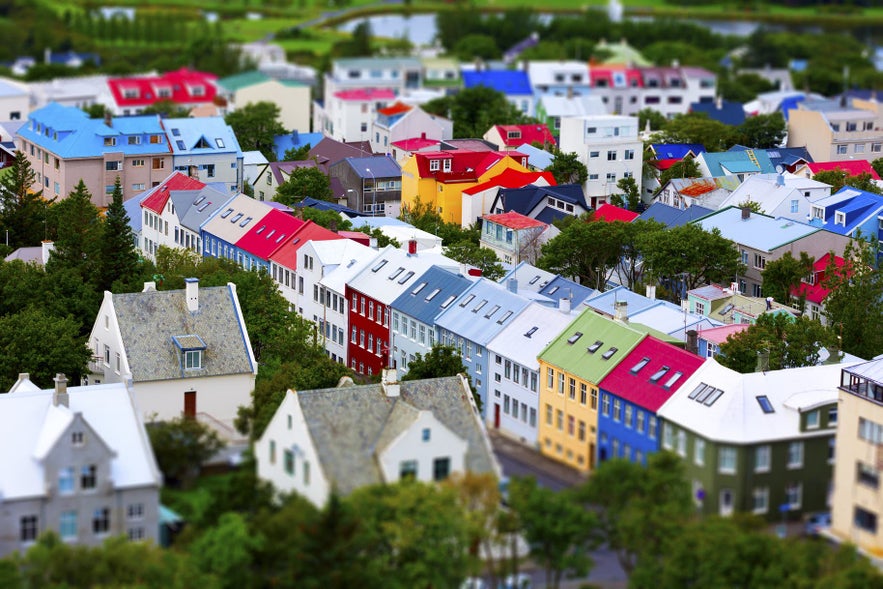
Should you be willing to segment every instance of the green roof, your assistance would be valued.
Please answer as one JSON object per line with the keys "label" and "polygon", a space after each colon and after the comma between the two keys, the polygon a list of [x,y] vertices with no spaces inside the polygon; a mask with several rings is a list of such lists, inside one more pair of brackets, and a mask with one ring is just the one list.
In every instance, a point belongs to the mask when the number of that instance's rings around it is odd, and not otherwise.
{"label": "green roof", "polygon": [[218,81],[218,85],[222,86],[226,89],[234,92],[246,87],[255,85],[270,80],[269,76],[257,70],[253,70],[226,77]]}
{"label": "green roof", "polygon": [[598,383],[647,335],[645,326],[628,324],[613,320],[598,314],[591,309],[586,309],[554,340],[537,357],[542,361],[555,366],[562,370],[590,383]]}

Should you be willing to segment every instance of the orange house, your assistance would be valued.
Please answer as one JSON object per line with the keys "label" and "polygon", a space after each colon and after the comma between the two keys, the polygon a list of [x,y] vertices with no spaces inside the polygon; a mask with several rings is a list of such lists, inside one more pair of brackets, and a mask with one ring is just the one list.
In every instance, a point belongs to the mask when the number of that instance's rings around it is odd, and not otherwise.
{"label": "orange house", "polygon": [[402,169],[402,208],[411,207],[418,201],[423,204],[429,204],[439,213],[444,221],[463,224],[462,213],[462,191],[487,181],[508,169],[512,169],[521,172],[527,172],[527,155],[514,151],[492,151],[446,150],[444,151],[420,152],[414,154],[407,160]]}

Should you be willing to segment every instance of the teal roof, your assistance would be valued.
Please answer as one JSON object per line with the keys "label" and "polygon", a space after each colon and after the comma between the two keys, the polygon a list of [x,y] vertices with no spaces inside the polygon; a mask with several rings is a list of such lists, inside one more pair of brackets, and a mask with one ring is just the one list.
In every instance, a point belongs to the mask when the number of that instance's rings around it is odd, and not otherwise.
{"label": "teal roof", "polygon": [[597,314],[590,308],[583,312],[554,340],[537,356],[541,361],[555,366],[562,370],[590,383],[598,384],[647,334],[644,326],[635,326],[612,320]]}
{"label": "teal roof", "polygon": [[717,177],[729,174],[754,172],[759,173],[775,173],[776,171],[766,151],[750,149],[743,151],[707,152],[701,155],[705,162],[712,177]]}
{"label": "teal roof", "polygon": [[218,80],[217,84],[227,90],[235,92],[243,88],[247,87],[268,81],[270,77],[263,73],[257,70],[252,70],[229,76]]}

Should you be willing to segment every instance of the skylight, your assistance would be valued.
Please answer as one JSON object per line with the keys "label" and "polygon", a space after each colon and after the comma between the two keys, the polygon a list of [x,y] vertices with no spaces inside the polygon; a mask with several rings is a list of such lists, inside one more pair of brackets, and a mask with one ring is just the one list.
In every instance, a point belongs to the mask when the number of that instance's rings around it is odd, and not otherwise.
{"label": "skylight", "polygon": [[398,280],[399,285],[400,284],[404,284],[406,282],[414,275],[414,271],[408,271],[403,277]]}
{"label": "skylight", "polygon": [[425,298],[426,301],[430,301],[440,292],[440,288],[436,288],[428,294]]}
{"label": "skylight", "polygon": [[538,326],[532,326],[531,329],[527,331],[524,335],[529,338],[538,330]]}
{"label": "skylight", "polygon": [[387,262],[387,260],[381,260],[379,263],[372,268],[372,272],[378,272]]}
{"label": "skylight", "polygon": [[650,362],[650,357],[644,357],[630,369],[631,372],[636,374]]}
{"label": "skylight", "polygon": [[244,227],[254,218],[250,217],[247,217],[240,223],[240,227]]}
{"label": "skylight", "polygon": [[415,295],[419,293],[422,289],[426,287],[427,283],[428,282],[422,282],[416,286],[411,292],[412,295]]}
{"label": "skylight", "polygon": [[205,196],[201,196],[194,201],[194,205],[198,205],[202,203],[206,198]]}
{"label": "skylight", "polygon": [[275,233],[275,229],[271,229],[269,233],[267,234],[266,238],[269,239]]}
{"label": "skylight", "polygon": [[280,243],[285,237],[286,236],[283,232],[276,240],[276,243]]}
{"label": "skylight", "polygon": [[722,316],[726,315],[726,314],[734,308],[734,304],[730,303],[730,304],[725,305],[718,314]]}
{"label": "skylight", "polygon": [[473,314],[478,312],[486,305],[488,301],[484,299],[472,310]]}
{"label": "skylight", "polygon": [[200,212],[204,211],[211,203],[212,202],[207,202],[198,207],[197,211]]}
{"label": "skylight", "polygon": [[672,376],[663,386],[666,390],[670,388],[683,376],[683,373],[677,370]]}
{"label": "skylight", "polygon": [[775,411],[768,397],[764,395],[758,396],[755,398],[765,414],[775,413]]}
{"label": "skylight", "polygon": [[545,294],[547,294],[551,295],[558,291],[560,287],[556,286],[549,290],[549,292]]}
{"label": "skylight", "polygon": [[575,343],[583,336],[582,332],[577,331],[572,335],[568,338],[567,343],[571,345]]}
{"label": "skylight", "polygon": [[713,389],[713,393],[706,399],[705,398],[704,404],[707,406],[712,406],[717,399],[722,395],[724,391],[720,389]]}
{"label": "skylight", "polygon": [[485,318],[489,318],[494,314],[500,309],[500,305],[494,305],[484,316]]}
{"label": "skylight", "polygon": [[223,148],[226,146],[225,145],[224,141],[220,138],[216,138],[215,141],[218,148]]}
{"label": "skylight", "polygon": [[404,267],[398,267],[393,273],[389,275],[388,280],[393,280],[400,274],[404,271]]}
{"label": "skylight", "polygon": [[502,324],[514,313],[511,311],[506,311],[503,316],[499,319],[497,321],[498,324]]}
{"label": "skylight", "polygon": [[456,297],[455,295],[451,295],[442,303],[441,308],[446,308],[454,301]]}
{"label": "skylight", "polygon": [[228,209],[224,211],[225,212],[221,214],[221,218],[227,218],[233,211],[233,209],[232,208],[228,208]]}
{"label": "skylight", "polygon": [[606,360],[610,359],[618,350],[618,348],[614,347],[610,347],[607,351],[603,353],[601,357]]}
{"label": "skylight", "polygon": [[666,375],[670,368],[669,366],[663,366],[653,374],[650,378],[650,382],[655,383],[659,381],[662,377]]}
{"label": "skylight", "polygon": [[688,396],[689,399],[696,399],[701,392],[707,387],[709,386],[704,383],[700,383]]}
{"label": "skylight", "polygon": [[265,230],[266,226],[264,225],[262,225],[256,232],[256,234],[260,234]]}
{"label": "skylight", "polygon": [[468,305],[475,297],[475,295],[473,294],[469,294],[459,305],[460,307],[464,307]]}
{"label": "skylight", "polygon": [[588,346],[587,351],[590,353],[594,354],[603,344],[603,342],[599,340],[596,340],[592,345]]}
{"label": "skylight", "polygon": [[184,141],[180,140],[176,140],[176,145],[179,150],[186,150],[186,147]]}
{"label": "skylight", "polygon": [[242,213],[237,213],[230,221],[231,223],[235,223],[242,219],[242,217],[245,215]]}
{"label": "skylight", "polygon": [[529,282],[529,284],[533,285],[534,284],[540,279],[540,275],[536,275],[536,276],[532,278]]}
{"label": "skylight", "polygon": [[181,135],[180,132],[181,131],[177,128],[172,128],[171,131],[173,136],[178,137]]}

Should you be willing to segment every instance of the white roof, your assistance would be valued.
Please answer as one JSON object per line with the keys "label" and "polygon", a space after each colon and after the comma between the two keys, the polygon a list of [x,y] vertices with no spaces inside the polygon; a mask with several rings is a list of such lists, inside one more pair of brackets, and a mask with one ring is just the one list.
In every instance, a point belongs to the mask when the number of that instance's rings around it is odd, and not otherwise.
{"label": "white roof", "polygon": [[316,258],[322,266],[340,265],[344,260],[348,261],[354,257],[358,259],[370,256],[372,252],[377,253],[371,248],[351,239],[334,239],[318,241],[312,240],[308,242]]}
{"label": "white roof", "polygon": [[583,307],[577,306],[577,313],[566,313],[556,307],[552,307],[533,301],[487,344],[488,350],[532,369],[539,369],[537,358],[541,351],[569,325]]}
{"label": "white roof", "polygon": [[[367,251],[355,249],[350,250],[350,255],[341,258],[337,267],[322,278],[319,283],[328,289],[339,294],[344,294],[346,285],[350,282],[350,280],[380,255],[380,252],[371,248],[367,248]],[[349,240],[334,240],[337,241],[351,241]]]}
{"label": "white roof", "polygon": [[[535,87],[539,85],[558,85],[577,84],[588,86],[590,82],[588,62],[574,60],[562,61],[541,60],[537,61],[532,61],[527,62],[527,70],[531,85]],[[566,74],[568,77],[565,80],[555,81],[555,74]],[[580,80],[575,81],[568,76],[575,74],[581,76]]]}
{"label": "white roof", "polygon": [[352,288],[371,297],[383,304],[390,304],[406,289],[413,285],[429,267],[436,265],[458,273],[461,264],[440,254],[419,250],[417,254],[409,254],[406,249],[399,249],[390,245],[382,249],[379,256],[350,280],[348,284]]}
{"label": "white roof", "polygon": [[[255,227],[273,208],[264,202],[256,200],[243,194],[239,194],[218,209],[214,216],[202,225],[201,229],[213,236],[235,245],[240,238]],[[254,220],[243,226],[242,221],[250,217]],[[230,222],[241,214],[237,222]]]}
{"label": "white roof", "polygon": [[546,112],[551,115],[565,117],[569,116],[592,115],[601,115],[606,114],[607,110],[605,105],[601,96],[595,95],[583,95],[570,97],[564,96],[544,95],[540,98]]}
{"label": "white roof", "polygon": [[[710,357],[669,399],[657,412],[664,419],[712,441],[734,444],[751,444],[813,436],[813,432],[801,432],[799,413],[829,403],[837,403],[841,370],[847,365],[841,364],[825,365],[743,374],[722,366]],[[701,384],[723,391],[710,406],[689,397]],[[767,397],[773,412],[764,412],[757,397]],[[697,398],[712,399],[718,392],[708,397],[699,394]],[[818,434],[831,433],[823,430]]]}
{"label": "white roof", "polygon": [[46,489],[46,477],[41,460],[46,457],[78,413],[115,454],[110,463],[110,476],[117,488],[160,485],[160,475],[142,423],[130,394],[123,383],[68,388],[69,407],[53,405],[53,390],[28,390],[20,386],[16,392],[0,395],[0,443],[5,450],[0,455],[0,471],[6,474],[0,478],[0,498],[7,500],[45,495]]}

